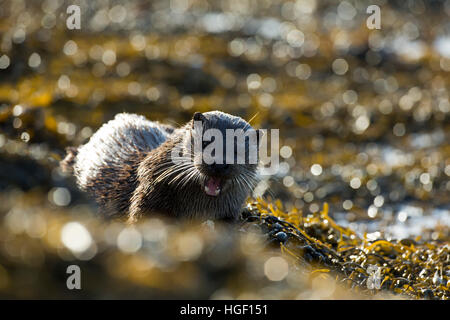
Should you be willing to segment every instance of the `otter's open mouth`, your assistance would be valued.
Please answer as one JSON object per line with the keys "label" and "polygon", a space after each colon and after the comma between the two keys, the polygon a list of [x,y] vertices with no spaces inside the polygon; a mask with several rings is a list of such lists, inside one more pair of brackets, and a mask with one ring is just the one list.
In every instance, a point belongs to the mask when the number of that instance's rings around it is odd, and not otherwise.
{"label": "otter's open mouth", "polygon": [[221,186],[222,182],[220,178],[213,177],[209,177],[206,181],[204,186],[204,190],[207,195],[213,196],[217,196],[220,194],[221,190]]}

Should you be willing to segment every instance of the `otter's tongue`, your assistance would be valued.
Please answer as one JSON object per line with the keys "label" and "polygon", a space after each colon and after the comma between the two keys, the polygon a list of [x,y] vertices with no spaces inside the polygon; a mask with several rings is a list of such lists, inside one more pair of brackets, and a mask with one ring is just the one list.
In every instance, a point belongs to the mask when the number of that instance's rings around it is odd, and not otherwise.
{"label": "otter's tongue", "polygon": [[204,189],[206,194],[212,196],[218,196],[221,190],[221,180],[218,178],[211,177],[210,179],[209,177],[205,183],[205,185]]}

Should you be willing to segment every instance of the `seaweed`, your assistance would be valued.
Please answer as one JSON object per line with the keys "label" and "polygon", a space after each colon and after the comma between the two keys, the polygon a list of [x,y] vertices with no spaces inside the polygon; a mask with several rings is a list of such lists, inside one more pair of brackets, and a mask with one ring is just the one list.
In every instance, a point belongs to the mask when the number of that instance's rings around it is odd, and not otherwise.
{"label": "seaweed", "polygon": [[[356,285],[361,293],[370,295],[380,291],[386,291],[407,296],[413,298],[438,299],[449,299],[449,279],[450,265],[449,240],[419,243],[410,239],[403,239],[399,241],[389,241],[382,239],[370,241],[365,237],[360,237],[351,229],[340,226],[330,217],[328,204],[324,202],[323,209],[319,212],[310,214],[305,217],[296,210],[289,212],[284,211],[280,202],[273,204],[261,199],[249,203],[242,214],[243,224],[250,223],[255,223],[261,226],[263,230],[267,230],[268,243],[278,245],[282,253],[293,256],[300,264],[312,266],[313,272],[331,272],[335,273],[339,281],[353,288]],[[379,268],[379,284],[374,286],[368,284],[374,272],[368,272]],[[283,233],[283,237],[278,236]]]}

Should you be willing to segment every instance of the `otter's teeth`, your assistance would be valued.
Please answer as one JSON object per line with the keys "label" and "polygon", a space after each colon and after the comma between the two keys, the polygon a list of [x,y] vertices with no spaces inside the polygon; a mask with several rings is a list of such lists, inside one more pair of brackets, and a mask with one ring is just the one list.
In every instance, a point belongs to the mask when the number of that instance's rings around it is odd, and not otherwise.
{"label": "otter's teeth", "polygon": [[206,184],[204,188],[204,189],[207,194],[210,195],[215,195],[215,196],[219,195],[219,194],[221,190],[220,188],[216,188],[213,190],[211,190]]}
{"label": "otter's teeth", "polygon": [[213,196],[217,196],[219,195],[221,191],[220,180],[219,180],[215,178],[211,178],[207,180],[204,187],[204,190],[207,195]]}

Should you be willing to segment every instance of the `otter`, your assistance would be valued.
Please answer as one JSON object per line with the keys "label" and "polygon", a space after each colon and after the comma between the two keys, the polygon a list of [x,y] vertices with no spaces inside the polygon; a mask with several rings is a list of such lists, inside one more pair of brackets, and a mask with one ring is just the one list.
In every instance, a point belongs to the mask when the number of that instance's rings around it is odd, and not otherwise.
{"label": "otter", "polygon": [[[260,130],[254,130],[251,125],[242,118],[218,111],[201,113],[197,111],[190,121],[178,128],[155,121],[151,121],[140,115],[124,113],[117,114],[114,119],[106,123],[95,132],[87,143],[77,148],[69,146],[65,159],[60,162],[61,169],[74,175],[79,188],[93,196],[103,213],[110,217],[126,217],[130,223],[136,222],[142,216],[154,213],[177,217],[184,217],[192,219],[213,219],[236,220],[245,201],[258,182],[258,158],[255,162],[248,161],[250,151],[259,151]],[[237,136],[227,138],[227,130],[232,129],[243,134],[248,138],[251,131],[256,132],[256,142],[249,139],[239,141],[247,161],[224,161],[215,148],[211,154],[219,156],[208,162],[200,156],[217,138],[206,140],[204,135],[211,129],[222,134],[223,140],[221,146],[228,146],[226,140],[232,139],[236,142]],[[232,152],[235,160],[240,156],[235,148]],[[198,146],[196,141],[200,141],[200,152],[193,152]]]}

